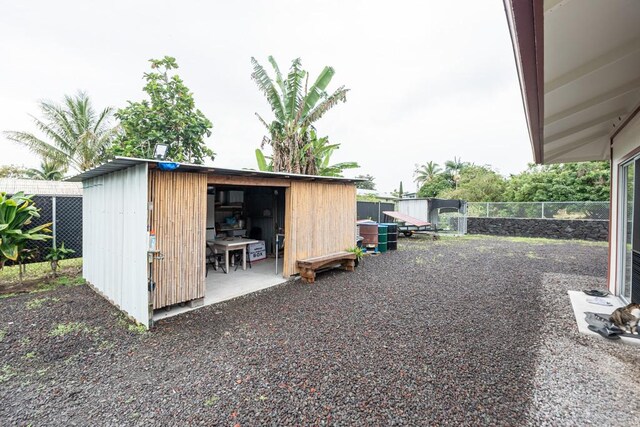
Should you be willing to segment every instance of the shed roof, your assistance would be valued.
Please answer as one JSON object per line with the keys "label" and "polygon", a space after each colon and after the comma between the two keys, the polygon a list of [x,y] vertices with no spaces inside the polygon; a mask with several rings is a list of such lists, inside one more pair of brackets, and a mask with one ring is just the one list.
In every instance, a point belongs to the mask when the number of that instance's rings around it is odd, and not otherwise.
{"label": "shed roof", "polygon": [[[221,168],[205,165],[199,165],[184,163],[179,163],[178,171],[202,173],[210,173],[218,175],[269,178],[288,179],[306,181],[322,181],[352,183],[363,181],[363,179],[296,174],[279,172],[267,172],[244,169],[235,169]],[[146,163],[155,167],[159,162],[155,160],[123,157],[116,156],[115,158],[95,168],[83,172],[67,179],[67,181],[76,182],[80,182],[137,165]]]}
{"label": "shed roof", "polygon": [[82,186],[80,183],[72,182],[53,181],[28,179],[6,178],[0,178],[0,192],[4,192],[8,194],[14,194],[21,191],[26,194],[39,195],[76,196],[82,196]]}

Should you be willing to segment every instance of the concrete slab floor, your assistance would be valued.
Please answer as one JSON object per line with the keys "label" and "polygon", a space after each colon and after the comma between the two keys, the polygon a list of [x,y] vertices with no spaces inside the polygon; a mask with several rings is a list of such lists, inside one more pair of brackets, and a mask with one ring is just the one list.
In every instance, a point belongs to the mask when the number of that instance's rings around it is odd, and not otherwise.
{"label": "concrete slab floor", "polygon": [[[611,306],[607,306],[591,303],[587,300],[594,298],[581,291],[568,291],[577,325],[579,333],[592,335],[605,339],[598,334],[588,329],[588,324],[585,319],[585,312],[590,312],[611,314],[615,310],[620,307],[625,305],[621,299],[612,295],[602,298],[604,299],[612,304]],[[640,345],[640,339],[621,337],[622,342],[634,345]]]}
{"label": "concrete slab floor", "polygon": [[266,258],[268,259],[253,262],[251,269],[247,264],[247,269],[243,271],[241,265],[236,272],[234,265],[227,274],[223,273],[222,269],[214,270],[211,267],[205,280],[205,295],[203,304],[191,307],[186,304],[182,306],[175,306],[167,310],[163,308],[155,311],[153,317],[154,321],[160,320],[203,307],[235,298],[277,285],[288,281],[282,275],[282,259],[278,259],[278,275],[275,271],[275,258]]}

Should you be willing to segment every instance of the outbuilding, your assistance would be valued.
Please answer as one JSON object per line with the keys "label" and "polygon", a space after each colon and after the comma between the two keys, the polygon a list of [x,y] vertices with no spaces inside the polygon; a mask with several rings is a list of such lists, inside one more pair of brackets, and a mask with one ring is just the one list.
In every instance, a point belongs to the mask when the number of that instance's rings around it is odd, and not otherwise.
{"label": "outbuilding", "polygon": [[[241,235],[251,237],[264,254],[261,269],[270,262],[269,277],[278,277],[280,282],[299,273],[296,261],[342,251],[355,245],[356,199],[355,179],[229,169],[189,164],[170,164],[175,170],[167,170],[167,163],[141,159],[117,157],[109,162],[71,178],[83,183],[83,275],[87,282],[106,298],[141,324],[151,325],[158,310],[183,305],[207,305],[207,294],[216,292],[219,284],[232,278],[242,283],[243,271],[221,271],[223,256],[216,259],[220,264],[217,271],[211,271],[208,265],[210,244],[215,238],[225,241]],[[277,264],[272,256],[283,253]],[[247,291],[256,290],[249,285]]]}

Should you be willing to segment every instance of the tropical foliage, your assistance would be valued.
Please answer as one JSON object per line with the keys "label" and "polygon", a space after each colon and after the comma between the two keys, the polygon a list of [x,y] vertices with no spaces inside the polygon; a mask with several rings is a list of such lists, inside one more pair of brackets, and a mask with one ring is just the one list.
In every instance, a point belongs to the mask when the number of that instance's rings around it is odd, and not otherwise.
{"label": "tropical foliage", "polygon": [[429,181],[433,179],[437,174],[441,172],[440,166],[436,162],[430,161],[425,164],[418,166],[417,164],[414,173],[414,179],[416,183],[420,186]]}
{"label": "tropical foliage", "polygon": [[40,157],[45,163],[58,165],[58,169],[64,174],[70,168],[77,171],[84,171],[92,168],[103,162],[107,155],[107,151],[116,134],[116,130],[110,124],[112,109],[106,108],[97,113],[93,107],[89,97],[86,93],[80,92],[73,96],[65,96],[62,104],[42,100],[39,104],[42,118],[32,117],[35,124],[42,136],[27,132],[11,131],[4,132],[7,138],[25,146]]}
{"label": "tropical foliage", "polygon": [[449,199],[461,199],[469,201],[489,201],[491,202],[500,201],[504,198],[505,180],[502,176],[488,166],[482,166],[467,164],[458,170],[457,178],[454,188],[447,189],[439,193],[438,197]]}
{"label": "tropical foliage", "polygon": [[544,165],[545,166],[530,164],[526,171],[510,177],[505,188],[505,198],[510,201],[607,201],[610,197],[610,165],[608,161],[590,162]]}
{"label": "tropical foliage", "polygon": [[368,190],[375,190],[376,186],[374,180],[376,179],[371,175],[367,174],[365,175],[358,175],[354,178],[358,179],[362,179],[365,181],[360,181],[355,184],[356,188]]}
{"label": "tropical foliage", "polygon": [[[315,164],[313,168],[315,175],[325,176],[342,177],[344,170],[360,167],[356,162],[344,162],[333,164],[330,163],[331,157],[335,150],[339,148],[340,144],[329,144],[328,137],[318,138],[314,129],[309,130],[309,142],[306,149],[300,152],[301,156],[304,153],[311,153],[309,157],[314,160]],[[272,156],[265,156],[261,149],[256,149],[256,159],[258,167],[261,171],[274,171],[273,160]]]}
{"label": "tropical foliage", "polygon": [[65,248],[63,241],[59,247],[53,246],[49,248],[48,252],[45,257],[46,260],[50,262],[53,277],[56,277],[60,261],[66,259],[76,251],[71,249]]}
{"label": "tropical foliage", "polygon": [[24,174],[26,178],[38,180],[51,180],[58,181],[63,179],[64,175],[63,167],[54,161],[49,159],[41,161],[40,169],[31,168],[24,171]]}
{"label": "tropical foliage", "polygon": [[195,105],[193,95],[177,74],[170,73],[179,67],[175,59],[166,55],[163,59],[150,59],[152,71],[144,74],[145,83],[144,90],[150,98],[139,102],[128,102],[128,106],[117,111],[115,115],[120,121],[122,131],[110,152],[114,155],[143,158],[152,158],[157,143],[168,145],[167,159],[175,161],[202,164],[206,158],[214,159],[214,154],[204,142],[205,135],[210,137],[212,124]]}
{"label": "tropical foliage", "polygon": [[26,178],[26,170],[22,167],[14,165],[2,165],[0,168],[0,178]]}
{"label": "tropical foliage", "polygon": [[[300,58],[293,60],[286,78],[282,74],[274,58],[269,55],[268,60],[274,70],[275,78],[271,77],[266,70],[255,58],[251,59],[253,71],[251,76],[268,101],[274,116],[273,120],[268,122],[256,112],[258,118],[268,131],[268,135],[263,138],[261,148],[268,144],[272,150],[271,161],[272,171],[318,175],[322,166],[330,155],[326,150],[336,150],[327,148],[327,142],[320,143],[318,138],[313,137],[313,125],[328,111],[340,102],[345,102],[348,90],[342,85],[329,95],[326,90],[336,71],[331,67],[325,67],[312,85],[309,87],[309,74],[302,69]],[[331,174],[337,170],[328,166]],[[318,159],[323,153],[325,157]],[[315,144],[321,144],[320,148]]]}
{"label": "tropical foliage", "polygon": [[38,218],[40,215],[32,200],[32,196],[26,196],[21,192],[15,194],[11,197],[7,197],[6,193],[0,193],[0,270],[8,260],[17,261],[21,252],[28,241],[37,240],[45,240],[52,237],[46,234],[52,231],[48,228],[52,223],[45,224],[28,229],[24,228],[30,224],[33,218]]}
{"label": "tropical foliage", "polygon": [[461,161],[458,157],[445,163],[445,169],[432,176],[425,174],[427,170],[434,168],[431,161],[416,170],[416,178],[422,172],[425,179],[419,179],[422,183],[418,192],[418,197],[432,197],[462,199],[473,202],[500,201],[528,202],[543,201],[609,201],[609,162],[589,162],[547,165],[543,166],[530,164],[527,170],[519,174],[505,178],[487,165],[481,166]]}

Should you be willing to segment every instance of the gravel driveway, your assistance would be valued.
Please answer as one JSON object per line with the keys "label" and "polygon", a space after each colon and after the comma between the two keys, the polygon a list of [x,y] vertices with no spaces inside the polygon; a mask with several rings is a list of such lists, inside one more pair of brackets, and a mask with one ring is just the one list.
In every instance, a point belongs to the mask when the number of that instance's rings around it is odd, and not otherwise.
{"label": "gravel driveway", "polygon": [[[152,333],[137,332],[107,303],[84,286],[0,300],[0,420],[7,425],[429,425],[586,425],[637,425],[640,417],[637,411],[640,392],[640,350],[576,333],[566,290],[605,286],[607,247],[600,244],[475,237],[434,241],[421,238],[403,239],[398,251],[366,258],[355,273],[337,271],[321,274],[313,285],[292,281],[272,289],[159,322]],[[629,396],[628,405],[618,400],[620,394]]]}

